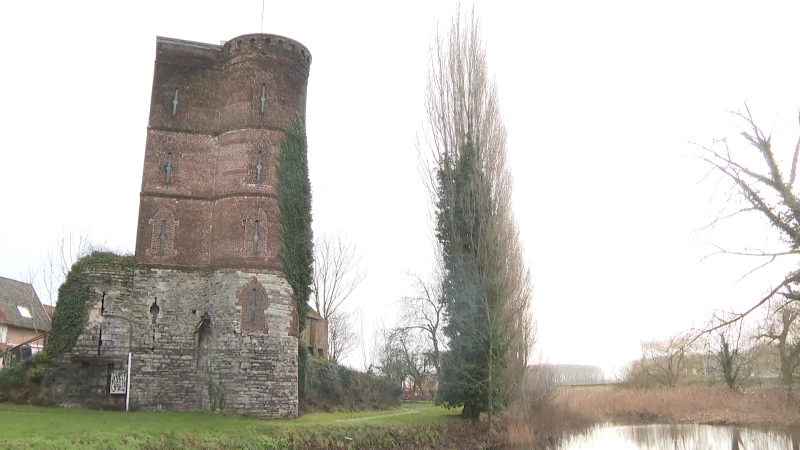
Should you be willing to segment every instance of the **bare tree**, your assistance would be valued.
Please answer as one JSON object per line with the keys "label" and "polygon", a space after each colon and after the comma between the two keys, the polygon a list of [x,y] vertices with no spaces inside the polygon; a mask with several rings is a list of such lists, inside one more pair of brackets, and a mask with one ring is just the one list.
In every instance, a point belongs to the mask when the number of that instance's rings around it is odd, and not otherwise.
{"label": "bare tree", "polygon": [[790,297],[783,296],[783,302],[775,302],[769,309],[767,319],[763,329],[758,337],[776,345],[778,350],[780,360],[781,380],[786,386],[792,386],[795,374],[800,366],[800,324],[798,320],[800,316],[800,306],[795,301],[790,293]]}
{"label": "bare tree", "polygon": [[[744,276],[766,266],[779,258],[800,256],[800,199],[797,188],[797,167],[800,154],[800,138],[789,158],[784,158],[772,148],[771,135],[765,133],[756,124],[746,103],[744,112],[731,112],[747,126],[740,133],[747,145],[729,145],[728,139],[716,140],[712,146],[703,147],[702,159],[729,185],[727,205],[734,205],[734,209],[725,211],[707,227],[709,228],[722,221],[747,215],[754,215],[766,221],[777,233],[784,245],[780,249],[752,249],[752,244],[741,250],[716,246],[716,251],[710,255],[723,254],[747,256],[759,259],[758,265]],[[768,293],[743,312],[735,314],[704,332],[724,327],[743,318],[771,300],[776,294],[788,292],[790,285],[797,285],[800,280],[800,270],[793,270],[775,283]]]}
{"label": "bare tree", "polygon": [[532,423],[538,419],[538,414],[556,398],[558,393],[558,386],[556,370],[552,365],[541,362],[527,368],[525,377],[520,390],[515,392],[520,396],[516,406],[522,415],[526,423]]}
{"label": "bare tree", "polygon": [[354,350],[358,347],[360,340],[359,335],[355,327],[355,317],[357,312],[350,311],[345,309],[339,309],[327,318],[328,328],[329,354],[329,359],[335,362],[339,363]]}
{"label": "bare tree", "polygon": [[[740,320],[724,327],[715,329],[707,339],[708,348],[713,358],[715,372],[719,374],[730,390],[737,390],[743,381],[749,377],[752,372],[754,353],[753,349],[756,339],[744,327],[744,321]],[[712,321],[712,328],[714,323],[727,321],[726,317],[719,317],[715,315]]]}
{"label": "bare tree", "polygon": [[685,373],[687,356],[692,338],[685,334],[678,334],[662,341],[655,340],[642,343],[642,351],[645,367],[648,375],[655,381],[665,386],[674,387]]}
{"label": "bare tree", "polygon": [[398,328],[392,330],[388,340],[397,351],[405,368],[406,373],[411,385],[411,389],[413,394],[418,396],[423,394],[423,389],[425,382],[433,373],[434,369],[432,356],[426,344],[426,340],[419,330],[414,330]]}
{"label": "bare tree", "polygon": [[39,288],[38,291],[45,297],[48,304],[55,305],[59,287],[65,280],[73,264],[80,258],[102,247],[91,240],[88,228],[78,229],[69,226],[62,229],[56,237],[54,246],[41,256],[38,266],[32,269],[32,276]]}
{"label": "bare tree", "polygon": [[400,302],[400,327],[405,330],[415,330],[421,332],[427,343],[431,357],[431,362],[434,368],[437,379],[441,377],[441,352],[443,348],[444,338],[441,331],[444,324],[444,302],[442,297],[443,269],[440,247],[437,245],[434,269],[431,278],[425,279],[413,273],[413,287],[414,291],[412,295],[403,297]]}
{"label": "bare tree", "polygon": [[321,233],[315,234],[314,253],[314,269],[312,287],[312,297],[315,309],[328,322],[329,344],[328,354],[332,360],[338,361],[358,346],[358,337],[354,323],[357,312],[346,305],[346,301],[365,278],[365,274],[359,267],[360,259],[355,245],[349,241],[347,237],[341,233],[331,235]]}

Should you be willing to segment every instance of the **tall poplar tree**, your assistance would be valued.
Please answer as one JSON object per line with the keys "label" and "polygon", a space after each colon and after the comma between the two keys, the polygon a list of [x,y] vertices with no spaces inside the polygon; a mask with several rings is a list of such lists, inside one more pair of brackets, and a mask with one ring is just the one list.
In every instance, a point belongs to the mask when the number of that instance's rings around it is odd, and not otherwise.
{"label": "tall poplar tree", "polygon": [[499,113],[496,84],[489,81],[485,52],[480,37],[480,25],[474,13],[464,18],[458,10],[447,35],[437,35],[432,48],[426,100],[427,118],[425,131],[430,154],[422,157],[429,191],[435,212],[436,237],[441,245],[444,277],[442,291],[446,323],[443,331],[448,340],[448,350],[442,357],[442,372],[438,399],[447,407],[464,407],[463,416],[477,421],[483,411],[492,423],[493,413],[507,404],[509,391],[519,384],[524,373],[533,338],[533,324],[530,308],[530,276],[525,264],[511,205],[512,180],[506,161],[506,132]]}

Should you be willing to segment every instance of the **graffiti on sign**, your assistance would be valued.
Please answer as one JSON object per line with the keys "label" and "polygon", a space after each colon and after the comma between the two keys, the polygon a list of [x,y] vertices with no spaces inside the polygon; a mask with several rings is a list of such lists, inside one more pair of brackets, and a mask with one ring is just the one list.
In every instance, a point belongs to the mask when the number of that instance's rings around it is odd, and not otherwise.
{"label": "graffiti on sign", "polygon": [[110,389],[110,394],[126,394],[126,373],[123,371],[111,372]]}

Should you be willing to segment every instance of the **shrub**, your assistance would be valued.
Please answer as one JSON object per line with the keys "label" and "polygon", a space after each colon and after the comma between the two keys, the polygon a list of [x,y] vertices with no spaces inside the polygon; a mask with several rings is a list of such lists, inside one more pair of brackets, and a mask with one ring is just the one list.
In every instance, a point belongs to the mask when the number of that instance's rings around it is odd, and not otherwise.
{"label": "shrub", "polygon": [[20,389],[25,385],[26,377],[26,371],[22,365],[16,365],[0,371],[0,392],[8,394],[15,390]]}
{"label": "shrub", "polygon": [[398,405],[403,391],[389,380],[385,378],[356,371],[329,361],[310,358],[307,362],[307,376],[306,380],[304,406],[308,409],[330,411],[335,409],[346,410],[383,409]]}
{"label": "shrub", "polygon": [[37,367],[31,369],[27,371],[27,377],[31,382],[39,385],[44,378],[48,370],[44,367]]}

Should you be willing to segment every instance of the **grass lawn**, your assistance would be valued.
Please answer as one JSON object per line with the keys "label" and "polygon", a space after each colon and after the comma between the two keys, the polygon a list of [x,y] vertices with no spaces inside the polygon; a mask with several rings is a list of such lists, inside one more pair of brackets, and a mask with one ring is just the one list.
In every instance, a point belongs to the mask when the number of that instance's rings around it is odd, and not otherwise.
{"label": "grass lawn", "polygon": [[[291,437],[312,437],[320,441],[336,440],[340,434],[345,443],[357,442],[359,434],[374,434],[377,430],[447,424],[456,422],[459,411],[449,410],[426,403],[410,403],[392,410],[349,413],[312,413],[293,420],[261,420],[251,418],[193,413],[157,412],[112,412],[10,405],[0,404],[0,448],[180,448],[184,446],[191,448],[285,448]],[[344,440],[345,434],[353,434],[354,441]]]}

